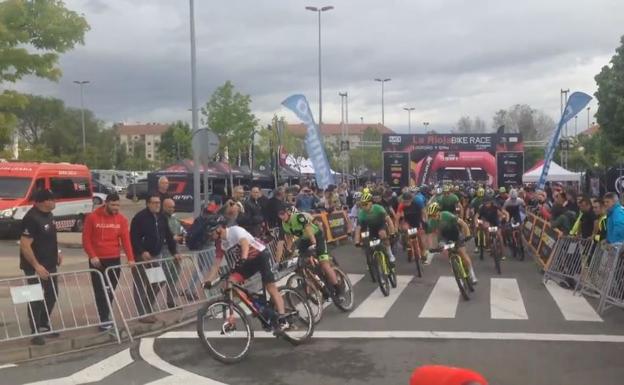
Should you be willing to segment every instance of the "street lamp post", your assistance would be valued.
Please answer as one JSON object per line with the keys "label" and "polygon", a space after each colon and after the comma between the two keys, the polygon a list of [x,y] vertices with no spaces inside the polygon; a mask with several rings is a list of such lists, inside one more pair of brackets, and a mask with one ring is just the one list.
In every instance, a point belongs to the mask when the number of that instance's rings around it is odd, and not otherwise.
{"label": "street lamp post", "polygon": [[[199,129],[199,121],[197,103],[196,74],[196,48],[195,29],[194,6],[194,0],[189,0],[190,36],[191,60],[191,91],[192,103],[191,107],[192,111],[192,130],[195,135]],[[193,151],[193,164],[194,162],[193,177],[194,188],[193,190],[194,202],[193,209],[194,217],[198,217],[200,213],[201,201],[199,162],[199,154],[197,151]],[[204,186],[204,192],[207,198],[207,186]],[[207,173],[205,169],[203,173]]]}
{"label": "street lamp post", "polygon": [[87,80],[83,80],[81,81],[74,81],[74,83],[80,85],[81,111],[82,133],[82,138],[83,154],[85,162],[86,162],[86,137],[85,120],[84,97],[84,93],[83,91],[84,85],[91,83]]}
{"label": "street lamp post", "polygon": [[590,127],[590,111],[591,107],[587,107],[587,129],[591,128]]}
{"label": "street lamp post", "polygon": [[413,107],[404,107],[403,109],[408,112],[408,133],[411,134],[411,112],[415,110],[415,108]]}
{"label": "street lamp post", "polygon": [[430,123],[431,122],[423,122],[423,125],[425,129],[425,132],[427,132],[427,129]]}
{"label": "street lamp post", "polygon": [[385,126],[384,99],[384,86],[385,82],[391,81],[391,78],[384,78],[386,79],[379,78],[375,78],[374,81],[382,83],[381,84],[381,98],[382,118],[382,125]]}
{"label": "street lamp post", "polygon": [[318,58],[319,90],[319,128],[321,128],[322,122],[322,76],[321,53],[321,13],[334,9],[334,6],[326,6],[319,8],[318,7],[306,6],[305,9],[314,12],[318,13]]}

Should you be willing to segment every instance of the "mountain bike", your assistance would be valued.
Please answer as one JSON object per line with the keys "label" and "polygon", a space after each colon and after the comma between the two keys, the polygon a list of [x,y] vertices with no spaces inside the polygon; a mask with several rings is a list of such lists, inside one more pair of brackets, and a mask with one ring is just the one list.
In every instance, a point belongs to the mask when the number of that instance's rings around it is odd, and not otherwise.
{"label": "mountain bike", "polygon": [[414,261],[416,265],[418,277],[422,277],[423,268],[420,249],[420,243],[418,237],[418,228],[409,228],[404,232],[406,232],[407,242],[407,247],[408,261]]}
{"label": "mountain bike", "polygon": [[475,245],[478,249],[479,253],[479,259],[482,260],[484,259],[484,252],[487,246],[486,244],[487,240],[486,234],[484,230],[483,231],[482,223],[484,223],[480,220],[477,220],[476,230]]}
{"label": "mountain bike", "polygon": [[362,238],[370,274],[374,282],[378,283],[380,290],[384,296],[389,296],[391,286],[396,289],[397,285],[396,270],[390,267],[389,258],[382,240],[376,237],[370,237],[368,232],[361,234],[367,236]]}
{"label": "mountain bike", "polygon": [[525,259],[524,245],[523,245],[521,237],[521,223],[513,221],[511,221],[510,224],[511,233],[509,241],[509,245],[513,255],[513,257],[522,261]]}
{"label": "mountain bike", "polygon": [[502,246],[498,234],[499,229],[498,226],[488,226],[487,230],[490,248],[490,253],[494,261],[497,274],[502,274],[501,270]]}
{"label": "mountain bike", "polygon": [[[470,300],[470,292],[474,292],[474,287],[471,280],[468,269],[465,265],[458,251],[459,245],[455,242],[442,243],[442,247],[438,249],[439,251],[443,250],[448,252],[449,261],[451,265],[454,277],[463,298],[466,300]],[[472,237],[467,237],[465,241],[469,240]]]}
{"label": "mountain bike", "polygon": [[332,266],[341,289],[339,293],[334,293],[333,287],[327,280],[318,260],[314,257],[310,258],[313,254],[309,254],[298,259],[298,266],[294,274],[289,277],[287,281],[286,286],[297,290],[308,298],[310,306],[314,315],[315,323],[319,322],[322,316],[323,308],[323,304],[327,301],[331,300],[336,307],[345,312],[352,310],[354,305],[354,300],[353,287],[349,278],[337,265],[332,262]]}
{"label": "mountain bike", "polygon": [[260,293],[252,293],[240,284],[228,281],[230,272],[221,275],[218,281],[213,284],[205,284],[203,289],[208,290],[221,282],[225,282],[221,291],[223,295],[210,301],[199,310],[196,323],[198,336],[202,345],[212,357],[223,363],[229,364],[240,362],[248,355],[254,336],[254,331],[247,314],[259,320],[263,329],[267,332],[272,332],[276,337],[284,339],[294,345],[300,345],[310,340],[314,331],[314,318],[306,299],[295,290],[285,287],[278,288],[284,300],[285,314],[280,318],[273,304],[267,300],[267,294],[264,286]]}

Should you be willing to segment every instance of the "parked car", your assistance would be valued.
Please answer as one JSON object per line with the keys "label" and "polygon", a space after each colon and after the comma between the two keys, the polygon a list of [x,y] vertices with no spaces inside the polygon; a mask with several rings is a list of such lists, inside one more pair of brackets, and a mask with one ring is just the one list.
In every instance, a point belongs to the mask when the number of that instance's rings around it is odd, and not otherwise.
{"label": "parked car", "polygon": [[93,183],[92,190],[95,193],[101,193],[107,195],[111,193],[118,192],[113,185],[110,184],[102,181],[100,181],[97,179],[92,179]]}
{"label": "parked car", "polygon": [[128,186],[126,192],[126,198],[134,201],[146,199],[148,194],[148,184],[147,179],[143,179],[129,185]]}

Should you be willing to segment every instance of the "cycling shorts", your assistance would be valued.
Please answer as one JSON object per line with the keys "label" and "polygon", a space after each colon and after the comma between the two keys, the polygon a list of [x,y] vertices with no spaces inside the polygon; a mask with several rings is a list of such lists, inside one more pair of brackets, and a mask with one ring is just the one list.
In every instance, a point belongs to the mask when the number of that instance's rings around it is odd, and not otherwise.
{"label": "cycling shorts", "polygon": [[262,282],[264,285],[275,282],[276,280],[271,264],[271,256],[267,249],[266,249],[255,257],[242,262],[242,264],[235,268],[230,278],[232,280],[236,282],[241,282],[250,278],[255,274],[259,272],[262,278]]}
{"label": "cycling shorts", "polygon": [[[315,257],[320,261],[330,261],[331,258],[328,252],[327,244],[325,240],[322,230],[315,233],[316,250],[315,248]],[[305,239],[300,239],[299,244],[299,255],[305,255],[305,253],[312,244],[311,240]]]}

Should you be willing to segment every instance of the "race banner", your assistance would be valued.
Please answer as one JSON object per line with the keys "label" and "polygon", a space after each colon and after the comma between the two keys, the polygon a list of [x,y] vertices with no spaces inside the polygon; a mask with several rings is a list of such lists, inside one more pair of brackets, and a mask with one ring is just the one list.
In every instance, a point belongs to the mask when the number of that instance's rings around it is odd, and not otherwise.
{"label": "race banner", "polygon": [[404,187],[409,185],[409,179],[410,175],[409,166],[410,163],[409,158],[409,153],[405,152],[383,152],[383,179],[390,187],[392,189],[398,192]]}
{"label": "race banner", "polygon": [[566,107],[557,127],[552,136],[546,149],[543,168],[538,184],[538,189],[543,189],[545,185],[549,170],[550,165],[561,136],[562,127],[584,109],[587,104],[591,101],[592,97],[582,92],[573,92],[569,98]]}
{"label": "race banner", "polygon": [[319,127],[314,121],[310,108],[305,96],[298,94],[289,97],[282,102],[283,105],[295,113],[307,128],[307,132],[304,143],[308,155],[314,167],[317,185],[324,190],[329,185],[335,183],[324,147],[322,136]]}
{"label": "race banner", "polygon": [[499,152],[496,154],[497,162],[497,179],[499,187],[504,186],[508,188],[511,187],[517,187],[522,185],[522,178],[524,171],[524,152]]}

